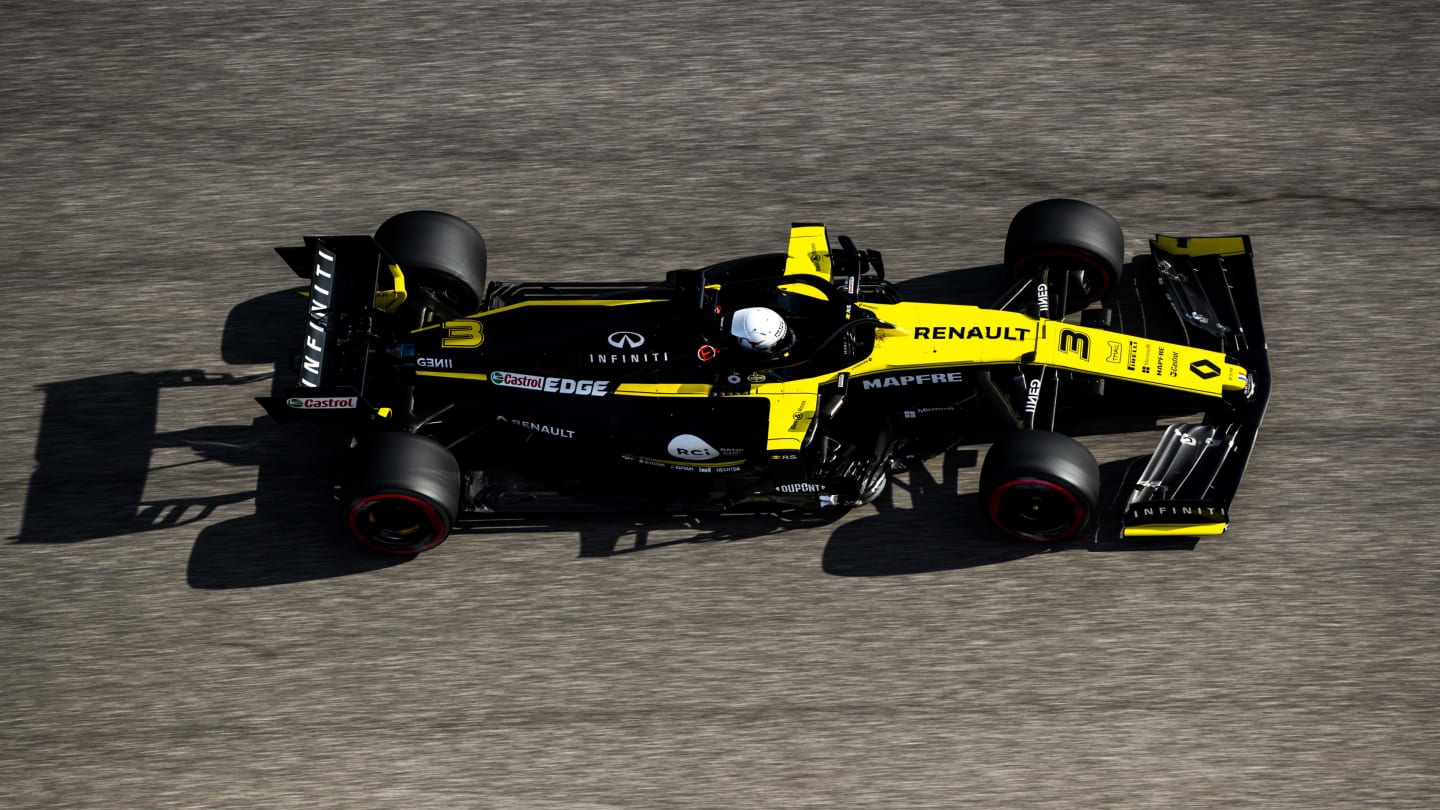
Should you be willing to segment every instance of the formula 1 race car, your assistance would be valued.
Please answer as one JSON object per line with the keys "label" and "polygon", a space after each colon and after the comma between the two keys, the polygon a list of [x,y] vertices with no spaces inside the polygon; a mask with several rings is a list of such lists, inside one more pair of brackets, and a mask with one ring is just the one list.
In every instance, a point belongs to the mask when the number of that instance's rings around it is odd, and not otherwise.
{"label": "formula 1 race car", "polygon": [[[740,258],[646,282],[487,282],[485,241],[470,223],[437,211],[410,211],[387,219],[373,235],[312,237],[277,251],[310,288],[297,385],[260,402],[275,419],[340,423],[354,436],[348,479],[339,484],[345,524],[363,544],[383,552],[411,555],[437,546],[463,519],[508,511],[533,512],[559,497],[582,506],[687,513],[833,509],[870,503],[884,491],[891,472],[969,442],[992,441],[981,470],[980,502],[993,525],[1019,539],[1051,541],[1072,537],[1096,521],[1101,477],[1095,458],[1074,438],[1096,414],[1150,420],[1181,413],[1203,417],[1169,423],[1125,504],[1122,533],[1129,537],[1194,537],[1222,533],[1269,398],[1268,364],[1249,237],[1153,238],[1150,259],[1127,266],[1119,223],[1099,207],[1055,198],[1027,206],[1011,221],[1003,264],[1012,286],[992,307],[902,301],[877,251],[859,249],[843,235],[832,245],[822,224],[794,224],[786,252]],[[767,351],[748,351],[734,338],[736,314],[756,307],[780,314],[786,339]],[[1135,302],[1115,304],[1126,270]]]}

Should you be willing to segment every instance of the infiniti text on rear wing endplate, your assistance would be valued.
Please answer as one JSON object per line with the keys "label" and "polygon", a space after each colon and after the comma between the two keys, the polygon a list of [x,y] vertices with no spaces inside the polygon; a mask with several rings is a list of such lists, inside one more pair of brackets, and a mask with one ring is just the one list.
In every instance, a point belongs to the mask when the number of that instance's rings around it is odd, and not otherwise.
{"label": "infiniti text on rear wing endplate", "polygon": [[283,396],[258,398],[267,411],[278,418],[299,416],[348,415],[371,412],[362,398],[370,350],[364,338],[375,302],[378,274],[383,265],[381,253],[370,236],[333,236],[329,237],[306,237],[304,247],[277,248],[277,252],[300,277],[309,280],[307,317],[301,341],[298,363],[299,384],[283,392]]}

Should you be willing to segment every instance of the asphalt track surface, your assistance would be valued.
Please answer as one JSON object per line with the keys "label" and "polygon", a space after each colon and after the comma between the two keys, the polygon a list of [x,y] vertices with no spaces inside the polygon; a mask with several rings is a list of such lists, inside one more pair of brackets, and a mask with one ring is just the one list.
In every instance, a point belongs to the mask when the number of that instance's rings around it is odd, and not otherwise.
{"label": "asphalt track surface", "polygon": [[[0,222],[7,380],[0,390],[0,519],[11,531],[0,551],[0,804],[6,807],[983,808],[1008,807],[1435,807],[1437,785],[1437,536],[1440,490],[1434,234],[1440,222],[1440,45],[1428,3],[744,3],[734,1],[363,4],[5,4],[0,37]],[[363,233],[400,209],[440,207],[476,221],[489,238],[492,279],[622,279],[780,248],[790,221],[821,220],[884,253],[893,278],[937,296],[998,260],[1008,218],[1026,202],[1052,196],[1084,197],[1115,213],[1137,254],[1149,232],[1253,235],[1276,377],[1270,413],[1227,537],[1187,549],[1125,550],[1083,542],[1049,553],[994,541],[974,515],[974,454],[896,480],[890,498],[827,525],[783,529],[761,521],[694,527],[583,518],[461,537],[414,561],[388,565],[354,552],[327,519],[324,444],[256,418],[269,373],[298,337],[293,277],[269,250],[306,233]],[[1148,453],[1151,433],[1092,440],[1102,462]]]}

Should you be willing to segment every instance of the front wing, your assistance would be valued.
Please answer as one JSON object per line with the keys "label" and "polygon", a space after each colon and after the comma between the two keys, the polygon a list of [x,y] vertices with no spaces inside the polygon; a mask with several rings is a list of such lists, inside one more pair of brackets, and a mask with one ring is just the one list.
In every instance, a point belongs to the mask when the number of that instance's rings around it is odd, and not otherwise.
{"label": "front wing", "polygon": [[1054,394],[1061,374],[1081,380],[1110,380],[1173,392],[1204,413],[1199,421],[1169,425],[1126,499],[1122,533],[1128,537],[1218,536],[1228,527],[1229,509],[1251,454],[1270,395],[1270,371],[1249,237],[1189,238],[1158,236],[1152,242],[1153,275],[1142,278],[1149,299],[1161,298],[1149,316],[1115,330],[1098,326],[1040,319],[1034,313],[925,303],[867,304],[882,320],[903,326],[879,332],[876,353],[852,370],[860,380],[907,371],[975,366],[1021,369],[1027,376],[1009,396],[996,389],[995,399],[1004,402],[1018,428],[1053,428]]}
{"label": "front wing", "polygon": [[1222,369],[1200,368],[1222,382],[1224,393],[1212,402],[1200,423],[1170,424],[1129,495],[1124,516],[1123,534],[1128,537],[1218,536],[1228,527],[1230,507],[1249,461],[1271,392],[1271,374],[1249,237],[1193,238],[1158,236],[1150,244],[1157,275],[1191,342],[1211,341],[1225,353]]}

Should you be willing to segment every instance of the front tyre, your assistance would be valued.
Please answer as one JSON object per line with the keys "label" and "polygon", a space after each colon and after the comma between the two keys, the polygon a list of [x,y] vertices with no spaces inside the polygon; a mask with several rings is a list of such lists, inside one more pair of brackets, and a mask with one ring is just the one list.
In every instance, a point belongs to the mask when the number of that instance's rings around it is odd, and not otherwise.
{"label": "front tyre", "polygon": [[1122,229],[1112,215],[1097,206],[1074,199],[1051,199],[1029,204],[1013,217],[1006,238],[1004,264],[1011,279],[1047,277],[1052,297],[1061,289],[1067,290],[1064,312],[1075,312],[1112,291],[1119,282],[1124,265],[1124,239]]}
{"label": "front tyre", "polygon": [[436,547],[446,539],[458,513],[461,485],[461,476],[458,464],[449,450],[433,439],[404,432],[369,435],[355,450],[353,475],[345,490],[345,522],[352,535],[368,548],[388,554],[413,555]]}
{"label": "front tyre", "polygon": [[1049,431],[1016,431],[996,442],[986,455],[980,477],[980,502],[991,522],[1007,534],[1027,540],[1046,542],[1063,540],[1081,531],[1092,521],[1100,488],[1100,471],[1093,456],[1082,444],[1067,436]]}

